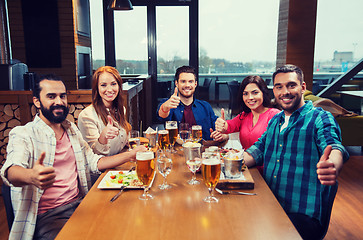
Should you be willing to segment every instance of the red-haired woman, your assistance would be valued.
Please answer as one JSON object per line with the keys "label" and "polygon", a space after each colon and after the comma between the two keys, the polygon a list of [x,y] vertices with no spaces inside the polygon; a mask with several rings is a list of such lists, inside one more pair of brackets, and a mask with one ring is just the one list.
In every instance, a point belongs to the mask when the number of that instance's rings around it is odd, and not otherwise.
{"label": "red-haired woman", "polygon": [[[131,129],[131,127],[127,120],[121,94],[122,90],[122,80],[120,74],[115,68],[108,66],[104,66],[97,69],[93,75],[92,84],[92,104],[84,109],[80,114],[78,120],[78,126],[83,136],[95,153],[105,155],[114,155],[120,153],[128,142],[128,134]],[[142,150],[147,150],[142,145],[130,151],[124,153],[126,157],[135,158],[136,152]]]}

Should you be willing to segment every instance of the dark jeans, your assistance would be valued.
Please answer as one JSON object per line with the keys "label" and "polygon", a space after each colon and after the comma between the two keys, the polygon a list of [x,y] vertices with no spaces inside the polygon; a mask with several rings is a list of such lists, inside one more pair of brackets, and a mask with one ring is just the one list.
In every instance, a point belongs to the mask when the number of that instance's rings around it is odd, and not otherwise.
{"label": "dark jeans", "polygon": [[323,228],[318,220],[314,218],[312,218],[304,214],[296,213],[289,213],[287,214],[293,224],[303,239],[308,240],[322,239],[321,238]]}
{"label": "dark jeans", "polygon": [[33,239],[41,240],[45,240],[54,239],[73,213],[78,206],[82,199],[78,199],[66,205],[57,207],[57,208],[49,210],[46,212],[37,216],[37,220]]}

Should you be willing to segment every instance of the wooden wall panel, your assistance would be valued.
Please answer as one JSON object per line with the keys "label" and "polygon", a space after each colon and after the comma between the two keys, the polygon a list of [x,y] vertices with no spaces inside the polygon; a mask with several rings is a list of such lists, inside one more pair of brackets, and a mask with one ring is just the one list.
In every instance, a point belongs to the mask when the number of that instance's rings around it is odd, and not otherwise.
{"label": "wooden wall panel", "polygon": [[[75,27],[75,14],[74,7],[75,1],[63,0],[57,0],[58,8],[61,56],[61,68],[29,68],[29,70],[40,74],[53,73],[58,75],[65,81],[67,89],[77,89],[77,66],[76,45],[91,46],[90,37],[83,36],[79,38]],[[21,0],[12,0],[8,1],[9,19],[10,30],[12,45],[13,58],[25,63],[26,61],[24,38],[23,20],[21,6]]]}
{"label": "wooden wall panel", "polygon": [[278,29],[277,66],[280,66],[284,64],[293,64],[299,66],[304,72],[305,81],[308,89],[312,90],[313,73],[314,53],[316,22],[317,0],[307,0],[303,1],[297,0],[281,0],[280,3],[279,25]]}

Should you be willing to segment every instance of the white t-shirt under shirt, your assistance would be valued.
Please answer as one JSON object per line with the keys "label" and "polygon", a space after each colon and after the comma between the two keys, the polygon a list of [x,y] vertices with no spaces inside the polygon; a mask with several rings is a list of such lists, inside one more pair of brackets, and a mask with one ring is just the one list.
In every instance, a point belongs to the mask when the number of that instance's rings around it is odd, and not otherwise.
{"label": "white t-shirt under shirt", "polygon": [[65,131],[60,140],[57,140],[54,162],[53,168],[54,167],[56,176],[55,181],[52,187],[45,189],[45,190],[40,200],[38,208],[38,214],[44,213],[49,210],[69,203],[75,200],[79,194],[78,183],[78,178],[76,162],[75,155],[67,133]]}

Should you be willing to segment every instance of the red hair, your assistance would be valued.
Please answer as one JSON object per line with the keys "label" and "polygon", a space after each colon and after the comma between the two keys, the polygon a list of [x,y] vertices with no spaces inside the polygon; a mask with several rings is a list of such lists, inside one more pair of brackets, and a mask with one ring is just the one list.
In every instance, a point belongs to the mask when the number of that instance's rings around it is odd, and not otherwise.
{"label": "red hair", "polygon": [[[119,124],[119,125],[125,129],[127,133],[131,130],[131,126],[128,122],[124,113],[124,109],[123,100],[121,95],[122,91],[122,85],[123,81],[118,71],[114,67],[108,66],[104,66],[97,69],[94,73],[92,79],[92,104],[95,109],[98,116],[100,116],[104,124],[107,125],[107,115],[111,114],[111,115]],[[100,75],[105,72],[111,74],[115,79],[119,86],[119,91],[115,99],[113,101],[112,106],[109,113],[105,106],[99,93],[98,84]]]}

